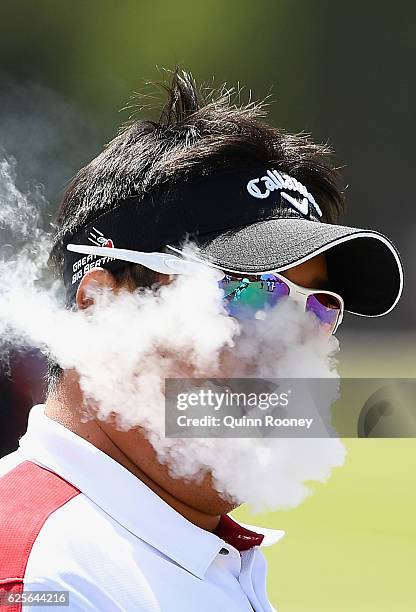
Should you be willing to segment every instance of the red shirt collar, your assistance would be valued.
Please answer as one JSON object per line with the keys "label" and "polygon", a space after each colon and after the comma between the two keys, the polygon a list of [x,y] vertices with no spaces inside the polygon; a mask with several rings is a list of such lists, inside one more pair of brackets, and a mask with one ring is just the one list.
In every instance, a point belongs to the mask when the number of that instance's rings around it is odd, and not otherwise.
{"label": "red shirt collar", "polygon": [[240,525],[227,515],[221,515],[218,525],[213,533],[235,548],[240,551],[245,551],[255,546],[259,546],[262,542],[265,536],[250,530]]}

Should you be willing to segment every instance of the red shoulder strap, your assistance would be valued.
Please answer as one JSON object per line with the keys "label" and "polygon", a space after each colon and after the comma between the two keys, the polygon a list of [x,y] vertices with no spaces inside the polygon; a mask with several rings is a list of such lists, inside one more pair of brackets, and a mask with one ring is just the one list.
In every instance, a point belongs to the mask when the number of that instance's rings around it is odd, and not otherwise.
{"label": "red shoulder strap", "polygon": [[[33,545],[45,522],[52,513],[79,494],[79,490],[58,475],[29,461],[24,461],[5,475],[0,480],[0,596],[3,598],[12,593],[17,594],[23,592],[23,581],[29,556]],[[21,604],[4,606],[0,605],[0,609],[8,612],[19,612],[22,608]]]}

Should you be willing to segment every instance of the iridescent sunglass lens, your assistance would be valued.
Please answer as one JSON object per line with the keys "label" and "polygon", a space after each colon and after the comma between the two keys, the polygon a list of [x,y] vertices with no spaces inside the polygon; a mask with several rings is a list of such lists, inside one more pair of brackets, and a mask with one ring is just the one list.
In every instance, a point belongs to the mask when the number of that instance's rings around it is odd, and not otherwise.
{"label": "iridescent sunglass lens", "polygon": [[306,306],[306,311],[313,312],[327,331],[328,333],[332,334],[336,327],[341,310],[341,305],[338,299],[334,296],[327,294],[318,292],[308,296]]}
{"label": "iridescent sunglass lens", "polygon": [[283,281],[272,274],[265,274],[255,277],[239,276],[230,274],[226,274],[219,284],[220,288],[224,291],[224,302],[227,310],[231,315],[238,319],[242,319],[255,318],[258,311],[266,311],[276,305],[283,297],[287,297],[290,291],[289,286]]}

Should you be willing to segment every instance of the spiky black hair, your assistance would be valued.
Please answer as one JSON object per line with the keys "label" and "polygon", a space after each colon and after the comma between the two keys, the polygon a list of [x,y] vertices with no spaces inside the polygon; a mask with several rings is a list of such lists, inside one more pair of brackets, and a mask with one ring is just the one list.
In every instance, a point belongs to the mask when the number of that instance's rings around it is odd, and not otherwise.
{"label": "spiky black hair", "polygon": [[[198,176],[212,173],[219,169],[249,167],[254,164],[263,163],[294,176],[315,196],[323,213],[323,221],[336,222],[343,207],[343,195],[339,185],[339,175],[332,162],[331,151],[326,145],[316,145],[307,134],[290,134],[265,122],[268,108],[265,101],[240,103],[240,92],[225,85],[217,89],[197,86],[191,74],[178,68],[170,72],[167,80],[151,84],[165,95],[157,121],[133,118],[122,127],[117,135],[99,155],[77,173],[66,191],[55,222],[56,228],[51,255],[51,261],[57,275],[62,277],[64,245],[72,235],[129,196],[143,197],[156,189]],[[124,282],[130,273],[135,284],[152,285],[153,273],[133,265],[118,274]],[[59,373],[59,367],[55,364],[51,369]]]}

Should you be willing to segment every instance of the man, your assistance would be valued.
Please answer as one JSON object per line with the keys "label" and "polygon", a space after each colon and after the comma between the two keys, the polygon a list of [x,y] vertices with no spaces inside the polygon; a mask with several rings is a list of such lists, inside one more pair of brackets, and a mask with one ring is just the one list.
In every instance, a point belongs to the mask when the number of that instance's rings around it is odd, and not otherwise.
{"label": "man", "polygon": [[[81,312],[92,307],[91,286],[115,292],[146,287],[155,290],[196,262],[181,255],[181,245],[187,236],[199,245],[197,258],[224,272],[224,292],[249,281],[250,291],[242,292],[238,301],[225,301],[231,315],[236,318],[274,307],[282,296],[296,298],[331,334],[341,322],[343,309],[365,316],[379,316],[392,310],[402,292],[402,270],[398,254],[389,240],[377,232],[335,225],[344,201],[327,151],[303,136],[290,135],[259,120],[263,110],[255,105],[236,107],[226,95],[203,102],[189,74],[176,71],[167,87],[168,99],[158,121],[136,121],[122,131],[97,158],[80,171],[66,192],[59,213],[52,257],[57,275],[65,280],[68,307]],[[15,597],[14,611],[22,608],[22,591],[68,591],[70,610],[223,611],[272,611],[265,589],[266,563],[259,547],[279,540],[281,532],[239,525],[227,515],[236,503],[215,489],[209,473],[201,481],[173,478],[167,466],[159,462],[150,441],[136,429],[121,431],[114,422],[81,417],[80,407],[85,403],[77,372],[51,362],[46,406],[34,406],[18,451],[2,460],[0,487],[0,593]],[[275,287],[262,292],[261,274]]]}

